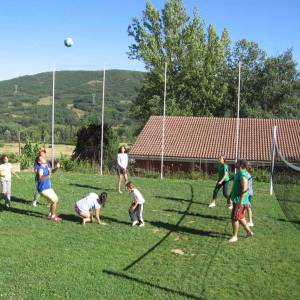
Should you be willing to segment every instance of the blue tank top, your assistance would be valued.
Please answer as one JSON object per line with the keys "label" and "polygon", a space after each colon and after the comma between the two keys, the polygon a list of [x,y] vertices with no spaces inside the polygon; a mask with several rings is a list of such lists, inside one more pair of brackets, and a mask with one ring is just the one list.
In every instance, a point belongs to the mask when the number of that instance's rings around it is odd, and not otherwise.
{"label": "blue tank top", "polygon": [[[50,177],[43,181],[39,180],[38,181],[37,188],[38,192],[42,192],[43,191],[51,188],[51,184]],[[49,167],[47,166],[38,166],[37,171],[39,174],[41,169],[43,172],[43,176],[48,176],[49,174]]]}

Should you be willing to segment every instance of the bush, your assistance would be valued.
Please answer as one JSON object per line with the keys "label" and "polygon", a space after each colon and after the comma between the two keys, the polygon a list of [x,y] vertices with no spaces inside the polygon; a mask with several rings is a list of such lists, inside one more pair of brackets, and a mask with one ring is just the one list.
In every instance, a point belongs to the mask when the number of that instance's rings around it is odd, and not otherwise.
{"label": "bush", "polygon": [[22,169],[26,169],[32,166],[37,155],[39,151],[40,147],[41,146],[37,143],[33,143],[29,140],[26,140],[25,146],[21,148],[20,164],[20,168]]}
{"label": "bush", "polygon": [[77,172],[85,174],[94,174],[99,173],[99,164],[92,162],[76,159],[72,159],[66,155],[61,155],[60,160],[61,167],[64,171],[71,172],[69,171],[76,172]]}

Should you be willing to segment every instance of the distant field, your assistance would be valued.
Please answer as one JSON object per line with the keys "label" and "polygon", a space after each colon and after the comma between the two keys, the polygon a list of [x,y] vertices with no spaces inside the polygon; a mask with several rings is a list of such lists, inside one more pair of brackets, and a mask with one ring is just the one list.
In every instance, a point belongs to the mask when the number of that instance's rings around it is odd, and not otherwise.
{"label": "distant field", "polygon": [[[71,156],[74,150],[75,146],[71,145],[55,145],[54,149],[55,151],[55,157],[59,157],[61,154]],[[0,152],[3,153],[18,153],[19,151],[19,144],[17,143],[7,143],[2,146],[4,147],[0,147]],[[46,148],[47,154],[47,158],[50,158],[51,156],[51,148],[47,147]],[[25,145],[23,144],[21,144],[21,147]]]}
{"label": "distant field", "polygon": [[[0,207],[0,271],[0,299],[151,299],[190,300],[241,299],[300,299],[300,245],[299,232],[285,217],[275,197],[270,197],[268,193],[268,185],[263,183],[255,183],[254,212],[254,237],[246,240],[243,230],[240,231],[240,241],[233,246],[228,243],[231,233],[230,212],[220,194],[216,209],[207,208],[215,182],[210,180],[164,180],[140,178],[132,178],[143,194],[146,200],[144,213],[146,226],[142,228],[131,227],[127,211],[132,200],[127,193],[119,194],[116,190],[117,178],[110,176],[83,175],[76,173],[53,173],[53,186],[60,198],[58,211],[64,219],[61,225],[47,221],[48,204],[43,198],[36,208],[30,207],[35,187],[33,175],[20,173],[21,179],[13,178],[13,190],[12,207],[6,211],[2,201]],[[74,202],[92,191],[108,191],[108,204],[102,211],[102,220],[108,225],[87,224],[83,227],[74,213]]]}

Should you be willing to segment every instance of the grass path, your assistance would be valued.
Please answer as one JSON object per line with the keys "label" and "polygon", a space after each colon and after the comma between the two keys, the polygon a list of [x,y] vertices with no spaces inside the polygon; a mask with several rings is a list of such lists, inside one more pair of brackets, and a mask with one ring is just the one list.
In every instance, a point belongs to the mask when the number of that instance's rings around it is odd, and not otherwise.
{"label": "grass path", "polygon": [[[255,183],[254,238],[244,239],[242,229],[240,240],[236,245],[229,245],[228,241],[231,231],[229,212],[220,194],[218,205],[215,209],[209,209],[208,205],[214,184],[212,181],[164,180],[132,178],[146,199],[145,210],[146,227],[142,228],[131,228],[127,211],[131,202],[130,197],[126,192],[120,195],[115,191],[117,178],[69,173],[58,173],[53,176],[53,184],[60,198],[59,212],[65,218],[61,225],[46,220],[48,208],[44,199],[36,209],[30,206],[33,191],[33,177],[28,174],[22,174],[22,179],[13,181],[13,206],[9,211],[2,208],[0,212],[0,299],[7,299],[218,299],[300,299],[300,240],[299,231],[289,222],[285,218],[275,198],[268,195],[268,185]],[[93,224],[81,226],[73,211],[74,202],[90,191],[104,191],[108,192],[109,197],[107,206],[102,212],[102,217],[108,226]],[[174,253],[182,251],[182,255]]]}

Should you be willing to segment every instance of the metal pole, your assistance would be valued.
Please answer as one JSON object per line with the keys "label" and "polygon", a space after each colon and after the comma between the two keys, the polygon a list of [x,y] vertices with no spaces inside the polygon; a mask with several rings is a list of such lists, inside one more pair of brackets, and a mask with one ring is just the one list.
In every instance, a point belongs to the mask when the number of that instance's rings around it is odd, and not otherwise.
{"label": "metal pole", "polygon": [[270,184],[270,195],[274,194],[273,193],[273,176],[275,160],[276,143],[277,126],[274,126],[273,129],[272,147],[272,158],[271,167]]}
{"label": "metal pole", "polygon": [[[239,156],[239,139],[240,121],[240,95],[241,77],[241,60],[239,63],[238,86],[238,99],[237,110],[236,127],[236,149],[235,158],[235,162],[236,164]],[[236,173],[236,169],[235,167],[235,171]]]}
{"label": "metal pole", "polygon": [[162,130],[162,134],[161,151],[161,179],[163,179],[163,175],[164,157],[164,153],[165,135],[165,122],[166,104],[166,96],[167,78],[167,63],[165,63],[164,81],[164,87],[163,110],[163,115]]}
{"label": "metal pole", "polygon": [[101,149],[100,166],[100,174],[103,175],[103,142],[104,124],[104,107],[105,89],[105,66],[104,64],[103,73],[103,78],[102,95],[102,108],[101,125]]}
{"label": "metal pole", "polygon": [[51,154],[52,168],[54,168],[54,122],[55,104],[55,65],[53,65],[53,81],[52,98],[52,139]]}

